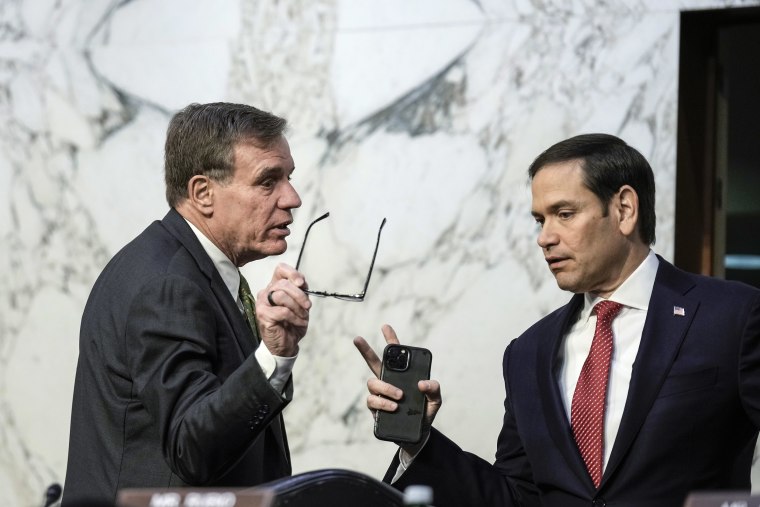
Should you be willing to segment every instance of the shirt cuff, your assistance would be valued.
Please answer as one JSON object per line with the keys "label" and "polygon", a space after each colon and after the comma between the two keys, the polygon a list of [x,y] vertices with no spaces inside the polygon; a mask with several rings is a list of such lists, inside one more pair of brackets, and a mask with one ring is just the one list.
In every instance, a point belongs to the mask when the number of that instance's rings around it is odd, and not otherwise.
{"label": "shirt cuff", "polygon": [[259,346],[256,350],[255,355],[256,359],[269,382],[272,387],[281,393],[289,378],[297,358],[298,354],[292,357],[274,356],[266,346]]}
{"label": "shirt cuff", "polygon": [[391,481],[391,485],[399,479],[412,463],[413,461],[419,454],[426,444],[429,438],[429,432],[420,446],[417,448],[413,455],[411,454],[404,449],[399,447],[399,464],[395,474]]}

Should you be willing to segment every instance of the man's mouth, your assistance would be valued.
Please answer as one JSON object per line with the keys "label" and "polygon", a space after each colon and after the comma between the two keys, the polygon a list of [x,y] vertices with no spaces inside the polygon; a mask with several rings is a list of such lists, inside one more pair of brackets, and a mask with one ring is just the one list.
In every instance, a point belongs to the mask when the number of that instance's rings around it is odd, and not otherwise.
{"label": "man's mouth", "polygon": [[550,269],[555,270],[553,269],[558,269],[567,258],[563,257],[557,257],[551,256],[553,257],[546,257],[545,259]]}
{"label": "man's mouth", "polygon": [[291,221],[288,221],[275,225],[272,229],[276,230],[280,232],[288,232],[289,234],[289,225],[293,222]]}

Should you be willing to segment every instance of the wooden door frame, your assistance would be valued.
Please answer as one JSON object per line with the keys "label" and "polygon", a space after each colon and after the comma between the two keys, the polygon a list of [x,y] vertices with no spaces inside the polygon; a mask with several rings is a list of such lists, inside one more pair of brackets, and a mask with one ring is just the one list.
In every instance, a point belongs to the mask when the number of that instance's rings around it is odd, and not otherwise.
{"label": "wooden door frame", "polygon": [[721,207],[724,190],[717,168],[720,148],[718,126],[720,111],[719,91],[721,87],[718,51],[718,36],[721,28],[732,25],[760,22],[760,7],[745,7],[681,12],[680,25],[679,78],[677,138],[675,224],[674,263],[687,271],[711,275],[722,275],[722,262],[721,249],[715,247],[716,235],[715,211]]}

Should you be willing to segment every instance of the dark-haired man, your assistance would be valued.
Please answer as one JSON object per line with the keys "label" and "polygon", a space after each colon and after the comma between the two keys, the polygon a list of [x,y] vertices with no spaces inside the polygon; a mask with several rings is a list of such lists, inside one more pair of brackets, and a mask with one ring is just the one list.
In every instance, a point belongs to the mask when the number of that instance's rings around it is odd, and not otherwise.
{"label": "dark-haired man", "polygon": [[[532,214],[541,228],[537,242],[560,288],[575,293],[570,302],[539,321],[506,347],[503,364],[506,393],[504,418],[493,465],[465,451],[433,429],[424,445],[403,448],[385,476],[399,488],[420,483],[434,486],[436,506],[535,506],[572,507],[606,505],[623,507],[680,506],[692,490],[749,489],[751,461],[760,423],[760,291],[747,285],[684,273],[649,250],[655,238],[654,176],[642,154],[612,135],[592,134],[570,138],[547,149],[531,164]],[[393,411],[402,392],[375,378],[369,381],[369,409]],[[425,381],[418,386],[428,397],[427,421],[430,425],[442,401],[437,381]],[[355,343],[376,375],[380,366],[376,355],[362,338],[357,337]],[[392,328],[384,327],[386,342],[398,342]]]}
{"label": "dark-haired man", "polygon": [[295,166],[284,133],[286,120],[244,104],[191,104],[170,119],[165,147],[166,196],[171,210],[116,254],[96,280],[83,314],[80,335],[80,351],[74,391],[67,474],[63,496],[63,506],[91,502],[114,504],[118,490],[126,487],[249,486],[290,475],[289,453],[281,412],[292,398],[291,370],[308,325],[310,304],[304,277],[290,266],[278,264],[268,285],[260,290],[255,301],[238,269],[246,263],[285,252],[293,211],[302,204],[290,181]]}

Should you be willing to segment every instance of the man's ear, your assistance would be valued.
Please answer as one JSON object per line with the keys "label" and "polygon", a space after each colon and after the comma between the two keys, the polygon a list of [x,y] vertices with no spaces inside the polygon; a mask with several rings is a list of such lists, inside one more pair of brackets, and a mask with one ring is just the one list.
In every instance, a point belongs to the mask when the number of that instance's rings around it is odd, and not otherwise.
{"label": "man's ear", "polygon": [[618,192],[615,201],[616,206],[619,216],[620,231],[628,237],[637,232],[639,204],[638,196],[635,190],[630,185],[623,185]]}
{"label": "man's ear", "polygon": [[189,181],[187,186],[188,194],[188,201],[190,205],[203,215],[207,217],[213,215],[214,195],[214,189],[210,179],[204,175],[194,175]]}

